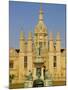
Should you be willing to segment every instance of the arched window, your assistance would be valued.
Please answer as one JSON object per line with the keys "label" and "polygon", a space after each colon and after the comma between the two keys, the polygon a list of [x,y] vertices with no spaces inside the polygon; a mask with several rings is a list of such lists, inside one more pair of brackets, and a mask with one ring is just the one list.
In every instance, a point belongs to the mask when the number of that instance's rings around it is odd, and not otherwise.
{"label": "arched window", "polygon": [[56,67],[56,56],[54,56],[54,61],[53,66]]}
{"label": "arched window", "polygon": [[12,59],[9,63],[9,67],[12,68],[13,68],[14,64]]}
{"label": "arched window", "polygon": [[24,56],[24,68],[27,68],[27,56]]}

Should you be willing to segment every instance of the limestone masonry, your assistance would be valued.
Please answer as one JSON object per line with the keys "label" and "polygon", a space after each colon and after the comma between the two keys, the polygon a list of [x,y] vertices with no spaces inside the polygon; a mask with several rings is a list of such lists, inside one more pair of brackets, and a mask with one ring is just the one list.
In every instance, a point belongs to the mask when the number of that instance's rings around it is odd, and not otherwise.
{"label": "limestone masonry", "polygon": [[[19,47],[19,49],[11,48],[10,47],[9,54],[10,52],[9,57],[10,60],[9,63],[10,72],[9,70],[10,78],[11,78],[10,83],[14,84],[15,83],[25,83],[29,82],[31,83],[30,85],[33,85],[34,80],[38,79],[38,78],[42,80],[42,81],[46,83],[47,78],[48,80],[57,81],[65,81],[66,77],[66,50],[65,48],[61,48],[61,39],[60,34],[61,33],[57,32],[56,37],[56,39],[53,38],[53,34],[51,31],[49,35],[48,36],[48,31],[46,25],[44,24],[43,11],[41,6],[40,8],[39,16],[38,18],[38,22],[36,26],[34,31],[34,35],[33,36],[31,32],[29,32],[27,41],[25,38],[25,36],[23,32],[20,32]],[[31,87],[33,86],[29,86]]]}

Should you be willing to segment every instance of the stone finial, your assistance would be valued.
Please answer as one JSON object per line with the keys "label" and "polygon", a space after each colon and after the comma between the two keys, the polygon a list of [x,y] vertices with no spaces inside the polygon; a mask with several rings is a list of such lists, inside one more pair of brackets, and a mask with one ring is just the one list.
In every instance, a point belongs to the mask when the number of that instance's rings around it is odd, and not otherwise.
{"label": "stone finial", "polygon": [[28,39],[32,39],[32,32],[29,32],[28,37]]}
{"label": "stone finial", "polygon": [[40,8],[39,17],[39,21],[43,21],[43,14],[42,5],[40,3]]}
{"label": "stone finial", "polygon": [[60,38],[60,33],[58,31],[56,38],[56,51],[59,51],[60,52],[61,45]]}
{"label": "stone finial", "polygon": [[60,40],[60,32],[57,32],[56,40]]}
{"label": "stone finial", "polygon": [[49,49],[52,53],[54,50],[54,46],[53,39],[53,35],[51,31],[50,33],[49,44]]}
{"label": "stone finial", "polygon": [[48,39],[53,40],[53,34],[54,33],[50,32],[50,38]]}
{"label": "stone finial", "polygon": [[20,35],[20,39],[24,39],[24,34],[21,30]]}

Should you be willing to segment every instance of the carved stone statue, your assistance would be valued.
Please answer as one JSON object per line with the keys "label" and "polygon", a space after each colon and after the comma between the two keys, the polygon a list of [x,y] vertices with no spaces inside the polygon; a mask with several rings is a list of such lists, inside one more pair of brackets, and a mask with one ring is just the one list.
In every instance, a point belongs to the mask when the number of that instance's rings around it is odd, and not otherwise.
{"label": "carved stone statue", "polygon": [[36,49],[36,55],[39,56],[41,52],[41,48],[39,47],[37,48]]}
{"label": "carved stone statue", "polygon": [[29,75],[25,75],[27,81],[28,80],[32,80],[33,78],[32,76],[32,72],[30,70],[29,73],[30,71]]}
{"label": "carved stone statue", "polygon": [[30,72],[28,76],[28,80],[32,80],[33,79],[32,74],[32,73],[33,72],[29,71]]}

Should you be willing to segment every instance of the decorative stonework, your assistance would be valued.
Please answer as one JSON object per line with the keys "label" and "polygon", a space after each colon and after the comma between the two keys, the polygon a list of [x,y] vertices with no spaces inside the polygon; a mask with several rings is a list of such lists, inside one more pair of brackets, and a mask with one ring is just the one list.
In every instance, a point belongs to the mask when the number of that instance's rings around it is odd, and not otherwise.
{"label": "decorative stonework", "polygon": [[[10,55],[9,59],[10,59],[9,63],[11,63],[13,67],[12,69],[10,66],[10,81],[12,84],[17,83],[24,83],[24,87],[33,87],[33,82],[37,80],[38,81],[40,81],[36,84],[40,84],[38,83],[40,82],[45,84],[41,86],[52,86],[54,81],[65,81],[66,77],[65,73],[66,71],[65,64],[66,60],[65,62],[65,57],[66,53],[65,55],[66,50],[61,48],[61,42],[60,33],[57,33],[56,42],[55,46],[54,43],[53,33],[51,31],[49,39],[48,38],[47,28],[45,24],[44,25],[43,11],[41,7],[40,9],[39,18],[38,23],[35,28],[34,37],[34,39],[31,32],[29,32],[27,42],[26,41],[25,37],[23,32],[20,33],[20,45],[19,50],[14,49],[10,49]],[[13,63],[10,62],[13,61]]]}

